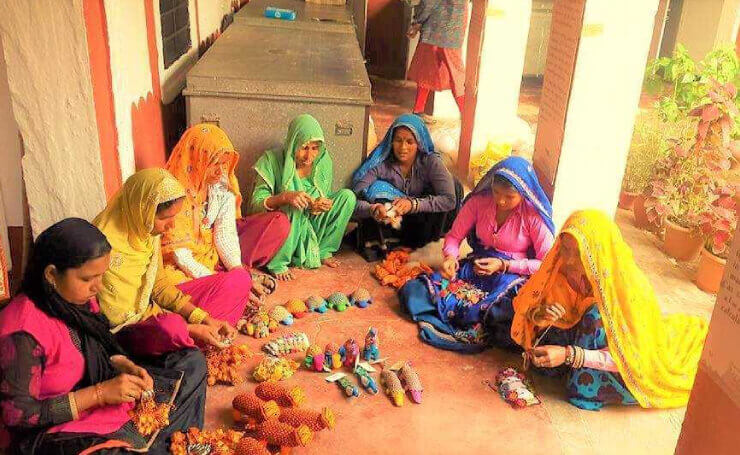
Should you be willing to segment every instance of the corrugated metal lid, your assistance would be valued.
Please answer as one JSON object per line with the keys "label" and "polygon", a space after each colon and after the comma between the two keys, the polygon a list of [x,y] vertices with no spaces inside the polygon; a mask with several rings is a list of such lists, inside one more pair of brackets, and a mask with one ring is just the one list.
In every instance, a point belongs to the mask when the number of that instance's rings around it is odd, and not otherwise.
{"label": "corrugated metal lid", "polygon": [[187,74],[187,85],[183,93],[188,96],[200,95],[254,98],[293,99],[300,98],[309,101],[368,105],[372,103],[369,78],[356,39],[353,35],[303,30],[244,26],[231,26],[223,34]]}
{"label": "corrugated metal lid", "polygon": [[[302,29],[309,29],[319,31],[346,33],[355,33],[354,23],[351,11],[347,5],[338,6],[332,5],[323,5],[308,3],[302,0],[250,0],[234,17],[234,25],[247,25],[270,26],[279,28]],[[267,6],[294,10],[297,18],[293,21],[268,18],[264,17],[264,11]]]}

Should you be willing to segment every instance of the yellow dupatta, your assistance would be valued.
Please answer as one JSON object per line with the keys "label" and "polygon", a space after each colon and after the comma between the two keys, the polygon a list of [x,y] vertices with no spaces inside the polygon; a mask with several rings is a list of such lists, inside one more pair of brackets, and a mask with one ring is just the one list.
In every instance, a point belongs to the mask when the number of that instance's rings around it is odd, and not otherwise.
{"label": "yellow dupatta", "polygon": [[183,208],[175,219],[173,228],[162,236],[162,252],[166,270],[175,282],[182,282],[188,279],[183,272],[178,269],[174,257],[174,251],[180,248],[187,248],[192,252],[195,260],[212,270],[216,268],[219,258],[213,239],[212,228],[203,226],[208,193],[208,185],[206,181],[209,168],[226,156],[227,160],[227,173],[228,189],[236,196],[236,218],[241,218],[241,203],[242,199],[235,171],[239,160],[239,155],[224,131],[215,125],[199,124],[189,128],[183,135],[174,149],[166,165],[166,169],[175,177],[186,190],[186,197]]}
{"label": "yellow dupatta", "polygon": [[161,312],[160,307],[152,302],[151,298],[161,257],[159,236],[152,236],[157,205],[183,197],[185,193],[181,185],[166,170],[153,168],[140,171],[130,177],[101,213],[92,221],[106,236],[113,249],[109,268],[103,276],[103,285],[98,297],[101,308],[116,330]]}
{"label": "yellow dupatta", "polygon": [[[566,329],[575,326],[590,305],[597,304],[606,334],[609,350],[627,387],[642,407],[666,408],[684,406],[688,401],[707,330],[707,323],[701,318],[684,314],[662,315],[651,284],[635,262],[631,250],[624,241],[616,224],[599,211],[587,210],[573,213],[566,222],[561,232],[570,234],[577,240],[582,262],[596,299],[560,301],[566,308],[566,318],[554,326]],[[559,271],[559,238],[544,260],[539,271],[533,275],[513,302],[515,313],[511,331],[512,338],[526,349],[532,348],[536,329],[529,317],[530,310],[544,301],[563,294],[558,288],[566,283]]]}

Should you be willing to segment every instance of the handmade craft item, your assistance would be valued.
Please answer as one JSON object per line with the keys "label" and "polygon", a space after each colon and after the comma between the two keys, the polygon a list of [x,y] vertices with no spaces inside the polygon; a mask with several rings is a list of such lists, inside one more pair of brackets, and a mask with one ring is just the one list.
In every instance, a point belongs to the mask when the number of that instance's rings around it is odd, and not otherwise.
{"label": "handmade craft item", "polygon": [[333,309],[339,312],[345,311],[349,306],[349,301],[346,295],[340,292],[336,292],[327,297],[328,308]]}
{"label": "handmade craft item", "polygon": [[270,451],[266,447],[266,445],[251,437],[243,437],[236,446],[234,450],[234,455],[272,455]]}
{"label": "handmade craft item", "polygon": [[252,352],[245,343],[240,345],[231,345],[222,349],[208,348],[205,353],[208,370],[208,385],[212,386],[220,382],[233,385],[240,384],[244,379],[241,372],[242,365],[252,356]]}
{"label": "handmade craft item", "polygon": [[277,321],[282,324],[287,325],[292,325],[294,321],[293,315],[283,306],[279,305],[274,306],[269,313],[271,318]]}
{"label": "handmade craft item", "polygon": [[398,375],[407,391],[411,397],[411,400],[415,403],[420,404],[422,399],[422,394],[423,388],[420,379],[418,375],[409,362],[405,362],[398,372]]}
{"label": "handmade craft item", "polygon": [[305,316],[309,311],[307,305],[301,300],[297,299],[293,299],[286,303],[285,308],[296,318],[301,318]]}
{"label": "handmade craft item", "polygon": [[345,377],[338,378],[336,382],[341,389],[342,389],[346,396],[351,397],[357,397],[361,394],[359,390],[345,375]]}
{"label": "handmade craft item", "polygon": [[325,362],[324,354],[321,349],[318,345],[311,345],[308,350],[304,362],[305,367],[312,370],[319,372],[324,371],[324,360]]}
{"label": "handmade craft item", "polygon": [[402,384],[396,373],[387,368],[383,367],[380,374],[381,385],[383,386],[386,395],[390,397],[395,405],[400,407],[404,405],[404,389]]}
{"label": "handmade craft item", "polygon": [[363,288],[359,288],[353,292],[350,297],[350,304],[358,306],[360,308],[365,308],[372,303],[372,298],[370,293],[367,289]]}
{"label": "handmade craft item", "polygon": [[342,347],[339,348],[339,352],[342,363],[345,367],[353,367],[357,358],[358,358],[360,353],[359,346],[353,338],[349,338]]}
{"label": "handmade craft item", "polygon": [[370,365],[366,364],[362,364],[357,360],[356,360],[353,371],[358,378],[358,379],[365,390],[372,395],[377,394],[378,388],[375,380],[370,374],[370,372],[375,371]]}
{"label": "handmade craft item", "polygon": [[255,368],[253,372],[253,377],[257,382],[262,382],[270,380],[275,381],[279,381],[291,377],[295,372],[298,367],[297,363],[289,359],[270,356],[265,356]]}
{"label": "handmade craft item", "polygon": [[423,273],[432,274],[433,270],[427,265],[421,262],[409,261],[410,249],[402,248],[395,250],[388,254],[385,260],[375,266],[372,274],[384,285],[391,286],[397,289],[401,288],[408,281],[414,279],[419,275]]}
{"label": "handmade craft item", "polygon": [[305,446],[311,442],[313,438],[313,433],[307,426],[303,425],[296,428],[277,420],[268,420],[257,426],[254,433],[254,437],[259,440],[271,445],[279,446],[281,450],[293,447]]}
{"label": "handmade craft item", "polygon": [[341,368],[342,364],[341,356],[339,353],[339,349],[335,343],[328,343],[325,348],[324,355],[324,368],[330,371],[336,369]]}
{"label": "handmade craft item", "polygon": [[239,413],[237,421],[242,423],[253,424],[258,424],[270,419],[277,418],[280,414],[280,409],[277,403],[273,400],[263,401],[252,393],[243,393],[236,396],[232,401],[232,408]]}
{"label": "handmade craft item", "polygon": [[262,348],[269,354],[277,357],[299,352],[305,352],[310,345],[308,337],[305,333],[297,332],[282,336],[265,344]]}
{"label": "handmade craft item", "polygon": [[[232,430],[216,429],[218,430],[200,430],[196,427],[192,427],[185,433],[178,431],[171,436],[170,449],[170,454],[175,455],[191,455],[198,454],[221,455],[233,455],[238,443],[243,439],[244,433]],[[246,455],[264,455],[259,452],[253,452]]]}
{"label": "handmade craft item", "polygon": [[396,211],[392,203],[386,202],[384,205],[386,215],[383,221],[384,224],[389,225],[396,230],[400,230],[402,221],[402,216],[396,213]]}
{"label": "handmade craft item", "polygon": [[236,327],[241,333],[258,338],[264,338],[277,329],[278,323],[273,319],[269,315],[264,309],[260,309],[249,318],[243,318],[239,320]]}
{"label": "handmade craft item", "polygon": [[328,311],[328,305],[325,299],[319,296],[313,295],[307,299],[306,303],[310,311],[320,313],[322,314]]}
{"label": "handmade craft item", "polygon": [[280,407],[297,407],[304,403],[306,399],[304,391],[299,387],[296,386],[289,389],[278,383],[273,381],[267,381],[257,385],[255,389],[255,395],[263,401],[275,401]]}
{"label": "handmade craft item", "polygon": [[335,425],[335,416],[332,410],[325,406],[320,412],[318,411],[300,408],[291,408],[282,410],[278,420],[291,426],[296,428],[304,425],[308,427],[311,431],[316,432],[326,429],[333,429]]}
{"label": "handmade craft item", "polygon": [[529,382],[524,375],[518,372],[513,368],[506,368],[497,374],[495,381],[500,396],[514,408],[522,408],[540,404],[540,399],[534,393]]}
{"label": "handmade craft item", "polygon": [[364,347],[362,352],[362,356],[365,361],[375,361],[379,359],[380,354],[379,350],[377,329],[372,327],[368,331],[365,338]]}
{"label": "handmade craft item", "polygon": [[129,415],[137,430],[143,436],[148,437],[157,431],[169,425],[169,413],[172,405],[165,403],[158,403],[152,398],[137,401],[135,408],[129,411]]}

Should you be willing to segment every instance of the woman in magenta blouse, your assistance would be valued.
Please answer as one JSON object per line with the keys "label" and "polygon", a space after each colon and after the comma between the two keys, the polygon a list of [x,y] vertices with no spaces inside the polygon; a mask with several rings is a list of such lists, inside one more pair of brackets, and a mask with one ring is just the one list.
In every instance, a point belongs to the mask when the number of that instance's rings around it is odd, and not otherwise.
{"label": "woman in magenta blouse", "polygon": [[[515,347],[509,333],[514,312],[511,302],[531,274],[538,270],[542,260],[553,244],[554,228],[551,205],[540,185],[530,163],[521,157],[510,157],[494,166],[467,197],[444,242],[444,263],[440,272],[411,281],[399,291],[402,302],[420,327],[420,335],[424,341],[441,348],[466,352],[477,352],[492,344],[504,347]],[[485,293],[485,297],[476,302],[471,299],[457,297],[454,292],[455,279],[470,283]],[[459,247],[465,238],[474,251],[462,261],[459,257]],[[452,290],[448,288],[452,279]]]}

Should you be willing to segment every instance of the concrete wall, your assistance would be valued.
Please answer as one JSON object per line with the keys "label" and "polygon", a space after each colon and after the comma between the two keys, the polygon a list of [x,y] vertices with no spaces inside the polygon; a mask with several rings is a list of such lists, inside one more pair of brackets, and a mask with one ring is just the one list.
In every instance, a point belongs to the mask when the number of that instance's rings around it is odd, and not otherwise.
{"label": "concrete wall", "polygon": [[718,44],[735,42],[734,29],[740,4],[740,0],[684,0],[682,8],[681,17],[676,42],[685,45],[694,59],[701,59],[713,48]]}
{"label": "concrete wall", "polygon": [[23,161],[24,178],[30,209],[31,226],[35,235],[57,220],[69,216],[92,218],[106,203],[92,89],[82,0],[69,0],[62,2],[51,0],[7,0],[0,3],[0,35],[7,65],[8,81],[14,115],[24,139],[25,154]]}

